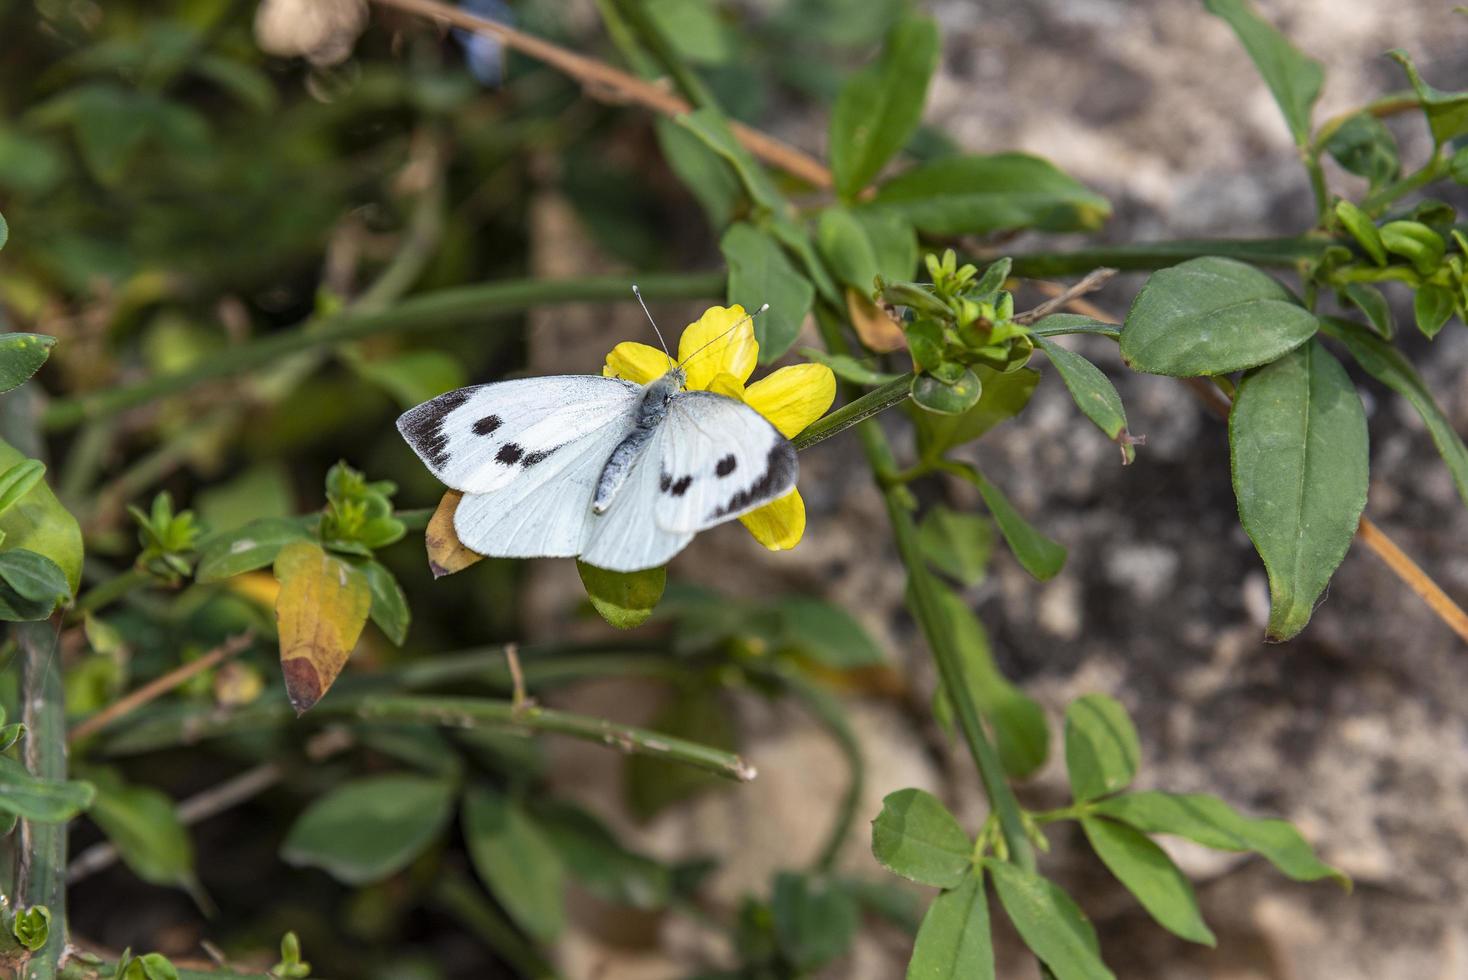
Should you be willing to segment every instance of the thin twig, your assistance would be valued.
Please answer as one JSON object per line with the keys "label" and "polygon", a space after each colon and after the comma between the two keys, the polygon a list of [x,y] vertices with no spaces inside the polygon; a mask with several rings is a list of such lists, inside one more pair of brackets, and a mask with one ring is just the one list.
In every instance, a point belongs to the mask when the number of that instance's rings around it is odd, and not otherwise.
{"label": "thin twig", "polygon": [[[435,19],[465,30],[494,37],[505,45],[558,70],[582,84],[590,96],[601,101],[637,104],[669,117],[686,114],[692,110],[690,103],[666,88],[495,21],[480,17],[436,0],[373,0],[378,4]],[[742,145],[758,158],[817,187],[832,187],[831,173],[819,160],[765,133],[735,121],[729,121],[730,130]]]}
{"label": "thin twig", "polygon": [[144,685],[73,727],[68,736],[68,742],[74,743],[95,733],[122,717],[176,688],[195,675],[239,654],[253,643],[253,633],[247,632],[230,638],[206,654],[167,673]]}
{"label": "thin twig", "polygon": [[1099,268],[1091,271],[1077,282],[1067,287],[1059,287],[1055,284],[1046,283],[1044,291],[1052,297],[1028,311],[1013,316],[1014,322],[1026,325],[1032,324],[1067,306],[1074,308],[1085,294],[1096,291],[1106,284],[1118,271],[1113,268]]}
{"label": "thin twig", "polygon": [[512,704],[517,712],[523,711],[527,707],[533,705],[534,701],[527,696],[524,675],[518,655],[518,644],[512,642],[505,645],[504,652],[512,683]]}
{"label": "thin twig", "polygon": [[1468,614],[1450,597],[1376,524],[1363,515],[1356,536],[1367,546],[1432,609],[1435,614],[1464,641],[1468,643]]}

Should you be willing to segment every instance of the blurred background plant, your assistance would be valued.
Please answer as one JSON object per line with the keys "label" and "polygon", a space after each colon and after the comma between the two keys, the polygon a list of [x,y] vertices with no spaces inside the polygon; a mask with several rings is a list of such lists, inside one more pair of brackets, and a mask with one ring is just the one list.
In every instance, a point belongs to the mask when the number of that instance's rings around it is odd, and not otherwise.
{"label": "blurred background plant", "polygon": [[[1465,241],[1452,204],[1420,196],[1465,181],[1466,95],[1432,89],[1403,55],[1408,89],[1314,127],[1321,70],[1240,0],[1209,0],[1257,64],[1303,160],[1314,224],[1295,237],[1048,249],[1038,234],[1095,233],[1112,211],[1106,198],[1036,155],[967,153],[921,115],[943,45],[937,23],[904,1],[790,0],[757,8],[699,0],[546,4],[181,0],[164,4],[24,3],[1,9],[0,301],[3,305],[0,614],[15,625],[6,648],[0,815],[22,827],[5,838],[6,963],[28,976],[536,977],[567,973],[573,935],[661,950],[688,975],[790,978],[846,970],[862,922],[892,934],[913,977],[994,976],[993,927],[1060,979],[1106,977],[1126,964],[1038,863],[1053,823],[1073,822],[1098,859],[1159,925],[1186,941],[1214,944],[1190,883],[1151,834],[1262,857],[1292,879],[1345,879],[1286,822],[1247,818],[1215,796],[1128,790],[1140,768],[1140,739],[1118,701],[1090,694],[1064,708],[1065,799],[1047,808],[1014,790],[1052,757],[1046,711],[1000,673],[971,599],[1000,540],[1035,580],[1055,577],[1067,551],[1022,514],[965,448],[1026,408],[1039,380],[1036,351],[1124,463],[1139,445],[1113,383],[1060,336],[1109,337],[1133,370],[1197,380],[1200,397],[1230,415],[1239,513],[1269,572],[1274,638],[1299,633],[1359,527],[1368,477],[1362,405],[1321,335],[1419,412],[1466,499],[1468,452],[1399,348],[1389,289],[1408,290],[1415,327],[1429,339],[1465,312]],[[932,705],[923,704],[854,609],[825,600],[818,580],[738,599],[656,572],[625,578],[582,568],[586,601],[559,591],[552,612],[527,564],[466,555],[446,521],[455,503],[416,462],[390,424],[399,411],[455,387],[538,368],[527,315],[573,302],[626,303],[634,279],[656,306],[695,300],[772,306],[757,322],[762,362],[803,358],[828,365],[846,386],[844,404],[794,439],[802,450],[854,427],[848,470],[870,473],[907,578],[907,605],[938,670]],[[753,779],[749,701],[810,716],[844,764],[844,793],[799,804],[829,817],[815,856],[728,902],[714,896],[713,840],[652,854],[626,841],[621,814],[647,821]],[[953,782],[983,788],[980,823],[951,814],[955,794],[905,787],[867,808],[864,755],[842,694],[892,699],[940,752],[956,739],[972,758]],[[535,200],[554,192],[620,273],[546,276],[536,261]],[[530,733],[605,744],[594,765],[621,769],[615,800],[575,801]],[[562,710],[564,689],[611,678],[671,693],[647,718]],[[1153,270],[1121,330],[1084,297],[1108,281],[1104,270],[1069,288],[1017,277],[1082,276],[1102,266]],[[1361,538],[1462,635],[1468,618],[1369,521]],[[1422,111],[1432,156],[1405,177],[1386,117]],[[870,820],[875,860],[922,890],[841,859]],[[1327,186],[1325,158],[1369,184],[1353,201]],[[812,120],[829,118],[824,164],[806,152]],[[592,351],[627,338],[597,330]],[[1261,267],[1296,275],[1294,292]],[[789,144],[753,128],[773,120]]]}

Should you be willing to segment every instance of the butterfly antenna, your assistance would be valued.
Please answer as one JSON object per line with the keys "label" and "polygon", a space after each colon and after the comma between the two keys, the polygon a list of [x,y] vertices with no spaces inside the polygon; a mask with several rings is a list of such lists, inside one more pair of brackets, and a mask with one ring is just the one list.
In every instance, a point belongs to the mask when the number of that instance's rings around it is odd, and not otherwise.
{"label": "butterfly antenna", "polygon": [[689,356],[678,363],[678,367],[684,367],[699,354],[736,330],[746,322],[751,320],[756,316],[769,310],[770,305],[766,302],[758,309],[747,314],[730,327],[693,351]]}
{"label": "butterfly antenna", "polygon": [[642,295],[638,286],[633,283],[632,290],[649,321],[666,355],[672,360],[672,356],[658,327],[643,299]]}

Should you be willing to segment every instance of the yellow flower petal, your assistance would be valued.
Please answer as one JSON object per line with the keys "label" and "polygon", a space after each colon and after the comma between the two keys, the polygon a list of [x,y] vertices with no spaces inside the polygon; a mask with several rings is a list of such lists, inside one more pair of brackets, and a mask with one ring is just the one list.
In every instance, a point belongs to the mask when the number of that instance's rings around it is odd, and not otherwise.
{"label": "yellow flower petal", "polygon": [[665,374],[673,365],[669,356],[659,349],[638,342],[623,342],[616,345],[608,355],[603,368],[603,376],[620,378],[640,384],[647,384]]}
{"label": "yellow flower petal", "polygon": [[837,384],[833,372],[823,364],[807,363],[780,368],[746,388],[744,401],[766,418],[787,438],[792,438],[824,414],[834,402]]}
{"label": "yellow flower petal", "polygon": [[706,390],[743,402],[745,398],[746,387],[740,379],[729,373],[720,373],[712,379]]}
{"label": "yellow flower petal", "polygon": [[710,307],[697,322],[686,327],[680,340],[678,356],[687,374],[687,388],[691,390],[705,390],[719,374],[728,373],[742,383],[750,377],[756,364],[758,349],[752,322],[741,305],[729,307]]}
{"label": "yellow flower petal", "polygon": [[798,490],[792,489],[789,493],[741,517],[740,520],[761,545],[772,551],[787,550],[796,546],[802,538],[806,522],[805,506]]}

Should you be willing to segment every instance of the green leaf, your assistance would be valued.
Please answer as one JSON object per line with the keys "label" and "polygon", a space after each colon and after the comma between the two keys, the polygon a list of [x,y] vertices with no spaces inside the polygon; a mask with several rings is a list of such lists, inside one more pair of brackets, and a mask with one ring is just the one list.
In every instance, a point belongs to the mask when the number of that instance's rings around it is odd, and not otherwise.
{"label": "green leaf", "polygon": [[872,823],[872,851],[878,862],[895,874],[913,881],[942,888],[954,888],[961,884],[972,865],[973,843],[954,817],[938,799],[926,791],[911,788],[895,791],[884,798],[882,810]]}
{"label": "green leaf", "polygon": [[1458,149],[1449,160],[1449,176],[1456,183],[1463,185],[1468,185],[1468,145]]}
{"label": "green leaf", "polygon": [[27,550],[17,549],[0,552],[0,620],[15,622],[22,621],[36,621],[46,619],[59,605],[70,597],[71,591],[64,572],[49,558]]}
{"label": "green leaf", "polygon": [[648,17],[656,24],[660,32],[679,55],[691,62],[703,64],[722,64],[728,62],[736,52],[733,41],[711,4],[704,0],[640,0]]}
{"label": "green leaf", "polygon": [[47,359],[57,339],[50,336],[31,333],[0,333],[0,392],[5,392],[15,388],[33,376]]}
{"label": "green leaf", "polygon": [[1371,188],[1375,189],[1396,179],[1400,172],[1400,162],[1396,140],[1384,124],[1369,112],[1360,112],[1350,117],[1325,140],[1324,148],[1348,172],[1367,178]]}
{"label": "green leaf", "polygon": [[310,540],[310,534],[299,522],[284,518],[262,518],[228,532],[212,536],[202,544],[200,558],[196,571],[196,580],[201,583],[217,582],[246,572],[271,566],[282,548],[292,542]]}
{"label": "green leaf", "polygon": [[1063,890],[1046,879],[1011,863],[986,858],[983,863],[992,877],[1001,903],[1028,948],[1036,954],[1054,974],[1057,980],[1115,980],[1114,976],[1101,960],[1095,931],[1083,913]]}
{"label": "green leaf", "polygon": [[311,804],[293,824],[281,848],[281,856],[288,864],[320,868],[341,882],[351,885],[366,885],[386,878],[407,867],[441,832],[450,817],[455,787],[447,780],[411,775],[384,775],[348,780]]}
{"label": "green leaf", "polygon": [[895,210],[874,209],[861,207],[848,212],[863,229],[875,255],[879,274],[887,281],[902,281],[912,277],[919,261],[919,246],[916,230],[904,216]]}
{"label": "green leaf", "polygon": [[712,227],[717,230],[724,228],[732,219],[745,194],[740,178],[727,161],[690,130],[669,119],[659,117],[654,125],[661,152],[670,167],[701,205]]}
{"label": "green leaf", "polygon": [[0,514],[13,506],[31,490],[42,478],[46,470],[45,464],[36,459],[26,459],[4,470],[0,477]]}
{"label": "green leaf", "polygon": [[943,892],[932,902],[922,920],[906,974],[907,980],[992,980],[996,977],[990,922],[982,870],[976,867],[954,888]]}
{"label": "green leaf", "polygon": [[960,416],[974,408],[979,402],[983,393],[983,384],[978,374],[972,368],[963,368],[957,380],[947,383],[930,374],[920,374],[913,379],[911,386],[911,401],[923,411],[941,415]]}
{"label": "green leaf", "polygon": [[1030,327],[1030,334],[1036,338],[1080,334],[1089,334],[1109,337],[1114,340],[1120,338],[1121,328],[1117,325],[1078,314],[1057,313],[1049,315]]}
{"label": "green leaf", "polygon": [[1320,861],[1295,827],[1282,819],[1246,818],[1215,796],[1200,794],[1173,794],[1154,791],[1146,791],[1114,797],[1093,805],[1092,812],[1124,822],[1146,833],[1177,835],[1216,850],[1258,853],[1288,877],[1300,881],[1313,881],[1330,877],[1349,889],[1351,881],[1341,872]]}
{"label": "green leaf", "polygon": [[1238,389],[1229,423],[1233,481],[1241,522],[1265,564],[1271,591],[1270,638],[1280,640],[1294,636],[1307,624],[1314,606],[1353,540],[1366,499],[1368,480],[1368,437],[1365,417],[1359,397],[1342,367],[1318,341],[1313,342],[1245,376]]}
{"label": "green leaf", "polygon": [[1384,266],[1389,262],[1381,235],[1375,224],[1365,212],[1349,201],[1341,200],[1336,203],[1335,213],[1340,222],[1362,247],[1377,265]]}
{"label": "green leaf", "polygon": [[913,409],[911,413],[916,423],[919,453],[922,459],[930,462],[936,460],[953,447],[965,444],[981,437],[998,424],[1017,415],[1028,403],[1039,380],[1039,373],[1029,369],[1002,373],[987,367],[976,368],[983,392],[974,407],[960,415],[945,415]]}
{"label": "green leaf", "polygon": [[180,980],[177,968],[163,955],[155,952],[145,954],[138,958],[129,960],[125,969],[117,974],[120,980]]}
{"label": "green leaf", "polygon": [[720,249],[729,268],[728,303],[741,305],[752,313],[768,302],[769,309],[753,318],[760,363],[770,363],[785,354],[793,344],[814,299],[814,290],[810,282],[793,265],[777,241],[748,223],[732,224],[720,240]]}
{"label": "green leaf", "polygon": [[[727,791],[731,785],[728,780],[696,768],[643,755],[636,755],[626,760],[624,767],[627,801],[634,815],[643,820],[650,819],[667,807],[708,791]],[[656,731],[718,749],[736,751],[736,736],[734,723],[716,688],[703,684],[677,691],[648,726]]]}
{"label": "green leaf", "polygon": [[7,757],[0,756],[0,813],[32,821],[49,823],[68,820],[90,807],[95,794],[94,787],[90,783],[77,781],[58,782],[36,778],[30,775],[21,764]]}
{"label": "green leaf", "polygon": [[1398,220],[1385,223],[1378,230],[1383,244],[1387,251],[1400,255],[1409,260],[1420,275],[1431,276],[1441,263],[1446,252],[1446,243],[1440,234],[1424,223],[1414,220]]}
{"label": "green leaf", "polygon": [[908,16],[897,22],[889,31],[879,60],[851,77],[841,90],[832,112],[829,142],[829,155],[836,189],[843,198],[853,200],[913,134],[919,124],[930,80],[939,63],[940,45],[937,25],[927,17]]}
{"label": "green leaf", "polygon": [[778,945],[799,972],[812,970],[843,955],[851,945],[859,922],[859,909],[853,897],[836,882],[825,877],[782,872],[776,876],[771,905],[771,912]]}
{"label": "green leaf", "polygon": [[629,573],[609,571],[578,561],[575,565],[592,606],[607,623],[618,629],[632,629],[644,623],[652,614],[662,596],[666,583],[666,566]]}
{"label": "green leaf", "polygon": [[799,353],[810,361],[826,365],[839,379],[863,386],[875,386],[889,383],[897,379],[899,375],[875,370],[865,362],[847,355],[832,354],[813,348],[801,348]]}
{"label": "green leaf", "polygon": [[43,949],[49,939],[51,920],[51,914],[48,906],[40,905],[16,912],[11,928],[12,935],[21,946],[32,953],[38,952]]}
{"label": "green leaf", "polygon": [[1110,438],[1119,444],[1124,463],[1131,463],[1135,456],[1132,438],[1128,430],[1124,407],[1114,386],[1102,371],[1086,358],[1046,338],[1037,336],[1035,340],[1050,359],[1076,404],[1087,417]]}
{"label": "green leaf", "polygon": [[842,670],[883,665],[888,659],[859,623],[840,606],[820,599],[803,597],[789,597],[779,601],[774,608],[780,624],[780,647],[808,658],[827,667]]}
{"label": "green leaf", "polygon": [[994,542],[993,523],[976,514],[957,512],[939,503],[928,510],[918,527],[918,540],[925,557],[931,565],[966,587],[974,587],[983,582]]}
{"label": "green leaf", "polygon": [[541,942],[552,942],[564,927],[564,869],[557,850],[519,802],[498,791],[480,785],[465,794],[462,817],[466,841],[476,873],[514,921]]}
{"label": "green leaf", "polygon": [[837,206],[822,211],[818,219],[816,239],[819,250],[836,278],[869,298],[874,288],[874,281],[880,272],[875,250],[863,224],[857,220],[849,210]]}
{"label": "green leaf", "polygon": [[952,640],[960,655],[964,681],[970,696],[993,731],[997,750],[1006,773],[1016,779],[1027,777],[1040,770],[1049,754],[1049,732],[1043,710],[1002,675],[995,664],[987,632],[964,600],[941,584],[934,582]]}
{"label": "green leaf", "polygon": [[1136,731],[1126,711],[1116,700],[1101,694],[1090,694],[1073,701],[1066,709],[1065,742],[1067,770],[1073,798],[1078,802],[1096,799],[1124,789],[1134,778],[1140,759],[1140,747]]}
{"label": "green leaf", "polygon": [[1436,144],[1440,146],[1468,132],[1468,92],[1445,92],[1428,85],[1422,78],[1408,55],[1402,50],[1392,50],[1387,54],[1402,65],[1417,96]]}
{"label": "green leaf", "polygon": [[1324,328],[1330,335],[1343,342],[1352,356],[1363,370],[1405,398],[1422,419],[1437,449],[1447,466],[1464,502],[1468,505],[1468,448],[1411,363],[1396,347],[1371,334],[1357,325],[1334,319],[1325,319]]}
{"label": "green leaf", "polygon": [[0,216],[0,249],[3,249],[8,240],[9,232],[8,224],[2,213]]}
{"label": "green leaf", "polygon": [[365,575],[371,594],[370,618],[396,646],[401,646],[405,641],[411,618],[406,598],[399,583],[390,571],[375,560],[353,562]]}
{"label": "green leaf", "polygon": [[1097,229],[1110,214],[1110,203],[1043,159],[1025,154],[1011,153],[988,156],[947,156],[907,171],[881,186],[874,200],[862,208],[898,213],[921,231],[936,235],[984,234],[1028,228],[1050,231],[1080,231]]}
{"label": "green leaf", "polygon": [[1267,363],[1304,344],[1319,328],[1315,316],[1296,303],[1293,296],[1273,278],[1242,262],[1218,257],[1201,257],[1152,274],[1138,295],[1126,319],[1120,342],[1121,357],[1136,371],[1178,377],[1225,374]]}
{"label": "green leaf", "polygon": [[771,211],[779,211],[785,202],[765,171],[733,135],[726,120],[716,109],[704,108],[675,118],[675,122],[686,129],[729,164],[745,188],[750,198],[756,205]]}
{"label": "green leaf", "polygon": [[978,490],[1006,542],[1017,560],[1036,579],[1044,581],[1054,577],[1063,566],[1066,558],[1066,549],[1039,531],[1023,518],[1000,489],[969,464],[953,463],[950,467],[951,471],[972,483]]}
{"label": "green leaf", "polygon": [[195,881],[193,845],[187,831],[178,816],[172,798],[152,787],[126,784],[113,770],[87,770],[88,779],[95,785],[96,794],[87,814],[102,830],[116,848],[124,863],[139,877],[152,884],[192,888]]}
{"label": "green leaf", "polygon": [[1320,93],[1324,78],[1324,66],[1300,52],[1274,27],[1258,15],[1247,0],[1204,0],[1207,10],[1225,20],[1237,35],[1279,105],[1296,144],[1301,147],[1309,146],[1312,108]]}
{"label": "green leaf", "polygon": [[1414,315],[1416,326],[1428,339],[1433,339],[1452,316],[1454,311],[1454,294],[1446,287],[1431,284],[1427,284],[1418,288],[1414,296]]}
{"label": "green leaf", "polygon": [[672,874],[669,868],[652,859],[626,849],[599,819],[581,808],[562,802],[553,802],[535,811],[539,827],[559,855],[563,866],[587,890],[606,901],[648,910],[665,908],[672,895]]}
{"label": "green leaf", "polygon": [[1210,946],[1216,946],[1216,938],[1203,920],[1191,884],[1167,854],[1146,836],[1126,824],[1083,816],[1081,824],[1092,847],[1107,867],[1160,925],[1184,939]]}
{"label": "green leaf", "polygon": [[[0,513],[0,552],[22,549],[33,552],[51,560],[63,571],[71,594],[75,594],[80,578],[83,550],[81,530],[75,518],[64,508],[44,481],[37,481],[11,506]],[[6,472],[28,458],[12,446],[0,439],[0,472]]]}
{"label": "green leaf", "polygon": [[1364,314],[1380,336],[1388,340],[1392,338],[1395,332],[1395,321],[1390,305],[1381,290],[1370,283],[1354,282],[1346,284],[1342,291],[1346,300]]}

